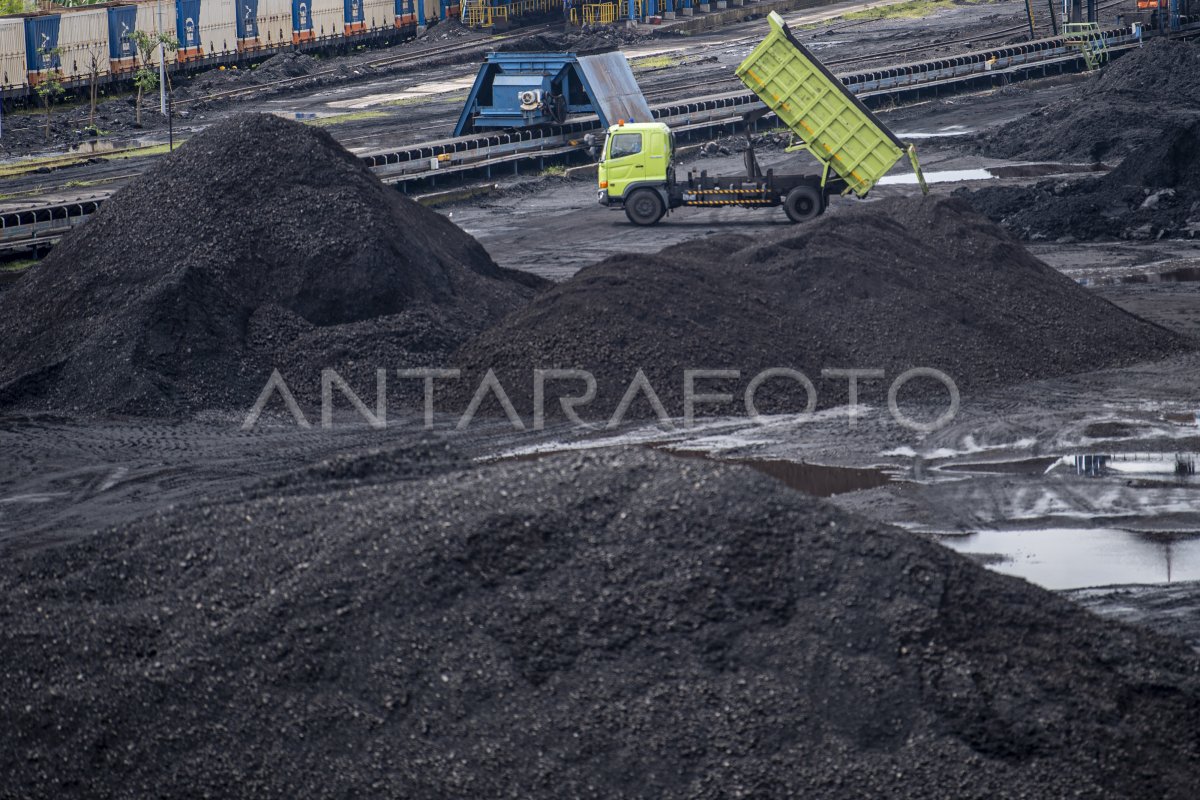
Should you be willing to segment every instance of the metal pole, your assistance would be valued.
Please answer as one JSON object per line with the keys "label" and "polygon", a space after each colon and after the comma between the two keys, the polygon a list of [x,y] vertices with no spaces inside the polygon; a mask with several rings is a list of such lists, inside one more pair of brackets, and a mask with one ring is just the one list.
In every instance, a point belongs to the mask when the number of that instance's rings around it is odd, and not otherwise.
{"label": "metal pole", "polygon": [[[160,113],[164,116],[168,116],[165,77],[165,46],[160,42],[158,47],[159,67],[160,99]],[[158,0],[157,5],[157,25],[159,37],[163,30],[162,7],[162,0]]]}
{"label": "metal pole", "polygon": [[1036,38],[1034,13],[1033,9],[1032,0],[1026,0],[1026,8],[1028,17],[1029,33],[1030,39],[1032,40]]}

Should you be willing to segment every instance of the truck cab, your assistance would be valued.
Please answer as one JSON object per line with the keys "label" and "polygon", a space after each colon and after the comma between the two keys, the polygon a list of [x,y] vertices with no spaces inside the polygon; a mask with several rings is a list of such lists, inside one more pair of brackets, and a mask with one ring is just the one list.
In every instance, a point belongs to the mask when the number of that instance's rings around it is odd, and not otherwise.
{"label": "truck cab", "polygon": [[641,224],[652,224],[663,216],[671,204],[670,186],[674,181],[673,160],[674,146],[673,137],[667,125],[659,122],[643,123],[619,123],[608,128],[598,167],[598,199],[601,205],[623,207],[632,220]]}

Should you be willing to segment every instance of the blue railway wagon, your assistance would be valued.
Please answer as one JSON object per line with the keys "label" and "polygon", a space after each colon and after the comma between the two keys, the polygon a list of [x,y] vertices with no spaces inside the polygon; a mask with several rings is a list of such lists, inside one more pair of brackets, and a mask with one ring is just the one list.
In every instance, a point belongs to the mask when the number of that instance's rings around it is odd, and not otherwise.
{"label": "blue railway wagon", "polygon": [[348,36],[360,34],[366,32],[365,7],[363,0],[342,0],[343,10],[343,35]]}
{"label": "blue railway wagon", "polygon": [[239,52],[245,50],[257,50],[260,46],[259,17],[259,0],[235,0],[236,5],[234,16],[237,45]]}
{"label": "blue railway wagon", "polygon": [[403,28],[410,27],[415,28],[418,24],[418,11],[417,4],[420,0],[394,0],[395,24],[397,28]]}
{"label": "blue railway wagon", "polygon": [[236,0],[176,0],[176,36],[179,42],[178,60],[182,63],[203,59],[211,59],[237,52],[238,35],[235,20]]}
{"label": "blue railway wagon", "polygon": [[133,4],[108,7],[108,44],[110,63],[110,73],[117,74],[131,71],[136,68],[137,52],[132,36],[136,29],[137,9]]}
{"label": "blue railway wagon", "polygon": [[50,73],[60,70],[61,60],[56,51],[59,45],[61,18],[59,14],[45,14],[25,18],[25,48],[28,84],[34,87]]}

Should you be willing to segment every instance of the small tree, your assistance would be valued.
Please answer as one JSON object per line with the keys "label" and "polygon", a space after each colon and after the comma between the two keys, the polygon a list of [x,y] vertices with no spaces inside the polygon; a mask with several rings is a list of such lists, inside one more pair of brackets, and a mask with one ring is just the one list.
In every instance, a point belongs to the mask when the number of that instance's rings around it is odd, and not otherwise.
{"label": "small tree", "polygon": [[107,60],[107,56],[102,60],[100,52],[94,49],[89,52],[88,71],[89,75],[89,126],[94,129],[98,100],[98,89],[100,72],[102,63]]}
{"label": "small tree", "polygon": [[54,63],[61,51],[57,48],[41,48],[39,52],[41,56],[41,64],[49,64],[49,69],[40,79],[36,86],[36,92],[43,101],[46,115],[45,120],[45,138],[48,143],[51,137],[51,123],[52,103],[54,98],[64,93],[61,73]]}
{"label": "small tree", "polygon": [[174,52],[178,50],[178,41],[174,35],[167,33],[150,33],[138,30],[133,32],[132,37],[137,49],[139,65],[133,82],[137,91],[135,107],[135,118],[138,126],[142,124],[142,102],[145,94],[159,88],[159,78],[154,59],[156,51],[162,46],[165,55],[166,51]]}

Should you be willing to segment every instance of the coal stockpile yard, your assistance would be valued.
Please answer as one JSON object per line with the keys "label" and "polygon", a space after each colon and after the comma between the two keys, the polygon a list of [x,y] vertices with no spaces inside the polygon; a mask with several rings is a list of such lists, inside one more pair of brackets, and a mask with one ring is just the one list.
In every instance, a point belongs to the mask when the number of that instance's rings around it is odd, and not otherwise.
{"label": "coal stockpile yard", "polygon": [[135,4],[0,15],[0,43],[51,42],[44,58],[6,57],[0,167],[0,798],[196,797],[627,798],[1192,798],[1200,779],[1200,213],[1200,5],[1141,8],[1132,0],[1037,8],[1022,2],[748,0],[743,4],[615,3],[301,4],[288,41],[270,3],[237,20],[224,0],[206,1],[201,32],[226,25],[225,41],[193,42],[182,0],[162,0],[180,43],[161,38],[172,117],[159,114],[154,57],[141,58],[142,123],[134,118],[136,65],[110,59],[94,120],[77,69],[87,47],[84,20],[146,25]]}

